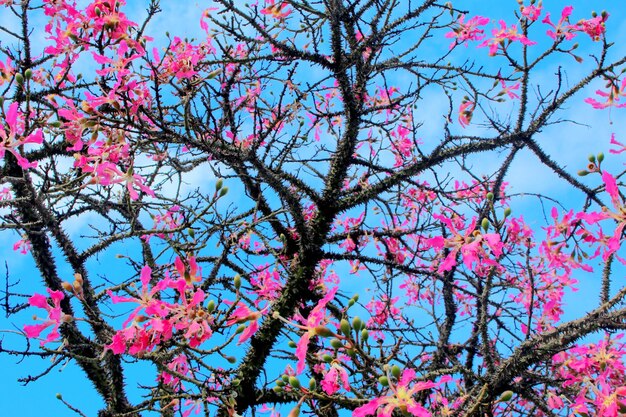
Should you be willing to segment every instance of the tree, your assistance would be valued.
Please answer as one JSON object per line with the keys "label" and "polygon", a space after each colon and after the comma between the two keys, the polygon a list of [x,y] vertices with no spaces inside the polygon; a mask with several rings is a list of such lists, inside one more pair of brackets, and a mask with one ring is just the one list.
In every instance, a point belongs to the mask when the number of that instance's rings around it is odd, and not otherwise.
{"label": "tree", "polygon": [[[598,151],[575,167],[545,150],[551,126],[577,126],[588,121],[567,119],[568,106],[602,109],[624,106],[626,59],[606,37],[609,15],[538,2],[514,4],[510,15],[482,17],[462,2],[374,0],[260,1],[251,4],[218,0],[198,18],[204,37],[196,40],[167,35],[166,45],[152,41],[150,22],[159,11],[159,1],[150,0],[145,21],[139,25],[126,17],[124,0],[89,1],[0,1],[21,24],[1,28],[12,39],[0,48],[2,223],[3,235],[16,241],[14,249],[31,255],[38,270],[21,280],[9,270],[2,300],[7,314],[38,314],[2,352],[53,359],[51,368],[67,363],[79,367],[104,402],[98,416],[183,415],[200,412],[232,416],[264,411],[336,415],[493,416],[617,415],[626,412],[623,329],[626,325],[626,287],[621,281],[621,247],[626,219],[619,170],[609,168],[602,152],[610,141],[596,137]],[[559,205],[553,195],[534,196],[549,212],[543,225],[526,221],[522,215],[541,217],[540,209],[521,214],[511,210],[525,190],[510,190],[511,166],[528,156],[573,190]],[[565,303],[578,278],[594,284],[601,296],[581,309]],[[133,365],[142,368],[141,398],[130,395],[124,376]],[[28,298],[20,295],[37,280],[44,287]],[[617,136],[610,139],[611,155],[625,151]],[[87,225],[79,234],[67,232],[76,223]],[[32,21],[47,20],[44,30]],[[45,377],[49,370],[26,379]]]}

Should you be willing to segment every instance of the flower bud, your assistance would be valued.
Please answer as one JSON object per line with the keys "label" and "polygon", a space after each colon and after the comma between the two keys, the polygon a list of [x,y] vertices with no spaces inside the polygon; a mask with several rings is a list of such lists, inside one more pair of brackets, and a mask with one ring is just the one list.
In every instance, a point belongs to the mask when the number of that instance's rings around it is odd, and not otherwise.
{"label": "flower bud", "polygon": [[279,386],[275,386],[272,388],[274,392],[278,394],[278,393],[282,393],[283,392],[283,388]]}
{"label": "flower bud", "polygon": [[332,340],[331,338],[330,344],[334,349],[338,349],[342,347],[343,346],[342,342],[338,339],[337,338],[333,338]]}
{"label": "flower bud", "polygon": [[578,176],[585,176],[589,174],[589,171],[585,170],[580,170],[577,172]]}
{"label": "flower bud", "polygon": [[328,354],[324,354],[323,356],[322,354],[322,359],[325,363],[329,363],[333,361],[333,357],[332,356]]}
{"label": "flower bud", "polygon": [[287,383],[288,381],[289,383],[289,375],[285,374],[284,373],[281,377],[282,380]]}
{"label": "flower bud", "polygon": [[309,389],[311,390],[315,390],[317,387],[317,383],[315,379],[313,378],[312,377],[309,381]]}
{"label": "flower bud", "polygon": [[236,334],[240,334],[241,333],[245,330],[246,326],[245,324],[241,324],[241,326],[240,324],[236,330]]}
{"label": "flower bud", "polygon": [[486,197],[489,201],[493,201],[494,197],[494,194],[492,192],[488,192],[486,195]]}
{"label": "flower bud", "polygon": [[209,313],[212,313],[215,309],[215,307],[216,305],[214,300],[210,300],[208,303],[206,308]]}
{"label": "flower bud", "polygon": [[365,342],[367,341],[369,337],[369,333],[367,329],[363,329],[361,332],[361,338],[363,342]]}
{"label": "flower bud", "polygon": [[278,379],[276,382],[276,385],[280,387],[284,387],[286,384],[282,379]]}
{"label": "flower bud", "polygon": [[296,348],[297,346],[296,342],[295,342],[291,340],[288,342],[288,346],[291,348]]}
{"label": "flower bud", "polygon": [[391,369],[391,373],[395,378],[399,378],[401,374],[401,370],[399,366],[395,365],[393,365]]}
{"label": "flower bud", "polygon": [[504,209],[504,216],[507,217],[511,214],[512,211],[511,208],[508,207]]}
{"label": "flower bud", "polygon": [[389,385],[389,381],[387,377],[388,376],[380,376],[378,379],[379,383],[385,387]]}
{"label": "flower bud", "polygon": [[501,402],[506,402],[510,401],[513,396],[513,391],[507,390],[502,393],[498,401]]}
{"label": "flower bud", "polygon": [[33,73],[31,69],[27,69],[24,74],[24,77],[28,80],[29,80],[33,77],[32,76]]}
{"label": "flower bud", "polygon": [[361,319],[357,316],[355,316],[352,321],[352,327],[356,330],[358,331],[359,330],[363,327],[363,323]]}
{"label": "flower bud", "polygon": [[291,376],[290,378],[289,376],[289,383],[293,388],[297,389],[301,387],[300,382],[295,376]]}
{"label": "flower bud", "polygon": [[489,220],[487,218],[483,218],[481,222],[481,226],[484,231],[487,232],[489,228]]}
{"label": "flower bud", "polygon": [[238,379],[236,378],[231,381],[231,385],[235,387],[239,386],[241,381]]}
{"label": "flower bud", "polygon": [[236,363],[237,359],[235,357],[231,356],[228,356],[224,358],[230,363],[231,364],[232,364]]}
{"label": "flower bud", "polygon": [[355,303],[356,302],[352,299],[351,298],[348,302],[348,307],[352,307]]}
{"label": "flower bud", "polygon": [[588,157],[589,162],[595,163],[596,159],[595,155],[591,154]]}
{"label": "flower bud", "polygon": [[600,152],[597,156],[597,160],[599,164],[600,163],[604,160],[604,153]]}
{"label": "flower bud", "polygon": [[216,191],[219,191],[223,186],[223,179],[221,178],[219,178],[216,183],[215,186]]}
{"label": "flower bud", "polygon": [[316,326],[314,329],[315,334],[319,336],[325,337],[329,337],[334,335],[334,334],[331,330],[324,326]]}
{"label": "flower bud", "polygon": [[238,274],[236,274],[234,278],[234,286],[236,290],[239,290],[241,286],[241,276]]}
{"label": "flower bud", "polygon": [[63,288],[65,290],[69,292],[73,292],[73,285],[66,281],[63,281],[61,284],[61,285]]}
{"label": "flower bud", "polygon": [[24,80],[24,78],[22,74],[18,73],[16,74],[15,75],[15,80],[19,86],[20,85],[23,84]]}
{"label": "flower bud", "polygon": [[62,400],[62,394],[60,393],[56,393],[55,397],[57,398],[55,399]]}
{"label": "flower bud", "polygon": [[346,319],[342,319],[340,322],[340,329],[341,331],[344,335],[349,337],[350,335],[351,329],[350,324]]}
{"label": "flower bud", "polygon": [[223,187],[220,191],[220,197],[221,197],[225,196],[228,192],[228,187]]}

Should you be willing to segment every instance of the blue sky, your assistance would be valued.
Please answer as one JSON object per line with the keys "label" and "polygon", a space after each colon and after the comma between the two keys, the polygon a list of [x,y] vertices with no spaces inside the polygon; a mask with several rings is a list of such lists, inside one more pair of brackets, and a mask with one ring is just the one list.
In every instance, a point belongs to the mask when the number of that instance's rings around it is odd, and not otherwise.
{"label": "blue sky", "polygon": [[[58,391],[74,406],[85,411],[91,417],[102,404],[74,364],[55,368],[49,375],[22,388],[16,379],[45,370],[49,363],[36,358],[11,357],[4,355],[0,359],[4,374],[0,380],[0,391],[5,399],[0,406],[0,414],[28,417],[73,415],[54,397]],[[587,154],[602,151],[607,155],[606,167],[617,169],[623,165],[620,159],[608,154],[610,134],[616,132],[618,140],[626,140],[626,119],[621,111],[614,109],[611,115],[612,124],[607,123],[609,111],[592,111],[582,100],[602,85],[592,85],[580,98],[563,111],[563,117],[576,121],[584,120],[586,127],[570,124],[553,127],[542,132],[544,149],[551,154],[557,154],[572,173],[584,166]],[[569,185],[547,174],[547,169],[541,168],[532,155],[528,154],[517,160],[512,167],[508,179],[514,192],[547,192],[574,205],[581,203],[577,196],[572,194]],[[157,43],[163,42],[165,30],[181,37],[201,37],[203,33],[198,25],[200,12],[211,5],[196,1],[163,1],[162,12],[152,23],[148,30]],[[618,41],[626,38],[626,14],[621,1],[615,0],[601,2],[588,0],[568,2],[547,0],[543,3],[557,20],[561,8],[569,3],[575,6],[574,19],[589,17],[591,11],[600,3],[612,14],[607,24],[608,37]],[[15,234],[4,232],[2,236],[5,244],[0,251],[0,255],[9,265],[11,276],[20,278],[19,291],[23,293],[43,292],[31,258],[14,253],[10,247],[17,238]],[[456,0],[455,7],[470,9],[472,13],[496,18],[503,16],[512,21],[511,12],[517,5],[516,0]],[[542,216],[534,197],[515,198],[512,204],[514,210],[540,225]],[[32,309],[8,318],[0,318],[0,328],[10,331],[30,321],[30,316],[37,312]],[[114,256],[105,256],[92,265],[94,273],[106,270],[111,264],[122,265]],[[572,305],[579,305],[583,308],[593,286],[582,283],[584,290],[572,296]],[[127,14],[140,20],[145,2],[128,0]],[[438,120],[445,105],[435,103],[423,116],[425,120]],[[560,61],[554,61],[542,69],[541,78],[549,83]],[[564,64],[571,79],[576,79],[588,62],[576,67],[571,60]],[[4,342],[7,348],[19,348],[23,346],[15,334],[5,333]],[[67,232],[76,238],[89,221],[86,217],[83,224],[77,223]],[[425,123],[425,134],[437,135],[438,125]],[[3,11],[0,15],[0,23],[10,27],[14,24]],[[128,387],[134,386],[134,377],[141,377],[141,369],[129,374]],[[626,53],[626,45],[618,43],[614,46],[615,55]],[[591,186],[599,185],[599,177],[589,177],[582,181]],[[205,173],[197,172],[197,181],[213,182]],[[45,40],[41,32],[35,31],[32,38],[44,44]],[[488,172],[489,164],[496,166],[497,161],[479,161]],[[89,71],[89,65],[85,63],[85,71]],[[587,46],[583,40],[581,49]],[[123,254],[124,248],[117,248]]]}

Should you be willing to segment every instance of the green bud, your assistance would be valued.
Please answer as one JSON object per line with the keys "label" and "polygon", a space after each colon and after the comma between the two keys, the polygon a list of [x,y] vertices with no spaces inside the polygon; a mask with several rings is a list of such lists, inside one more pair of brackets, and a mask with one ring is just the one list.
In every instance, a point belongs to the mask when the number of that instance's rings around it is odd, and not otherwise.
{"label": "green bud", "polygon": [[577,172],[578,176],[585,176],[589,174],[589,171],[585,170],[580,170]]}
{"label": "green bud", "polygon": [[19,83],[19,85],[23,84],[24,80],[24,78],[22,74],[18,73],[16,74],[15,75],[15,79],[18,85]]}
{"label": "green bud", "polygon": [[54,121],[49,123],[49,125],[52,127],[57,128],[61,127],[62,123],[59,121]]}
{"label": "green bud", "polygon": [[62,396],[61,393],[56,393],[55,397],[57,398],[55,399],[62,400]]}
{"label": "green bud", "polygon": [[208,312],[211,313],[215,310],[216,305],[214,300],[210,300],[207,305],[207,307],[206,307]]}
{"label": "green bud", "polygon": [[359,295],[357,294],[355,294],[351,299],[355,301],[356,303],[359,299]]}
{"label": "green bud", "polygon": [[492,192],[488,192],[486,196],[486,197],[489,201],[493,201],[494,197],[494,194]]}
{"label": "green bud", "polygon": [[215,186],[216,191],[219,191],[223,186],[223,179],[221,178],[219,178],[216,183]]}
{"label": "green bud", "polygon": [[5,100],[4,96],[0,96],[0,107],[3,106]]}
{"label": "green bud", "polygon": [[604,155],[601,151],[597,156],[597,160],[599,164],[600,163],[604,160]]}
{"label": "green bud", "polygon": [[291,376],[290,378],[289,376],[289,383],[293,388],[297,389],[301,387],[300,382],[295,376]]}
{"label": "green bud", "polygon": [[236,290],[239,290],[241,286],[241,276],[238,274],[236,274],[234,278],[234,286]]}
{"label": "green bud", "polygon": [[225,196],[228,192],[228,187],[223,187],[220,191],[220,197],[221,197]]}
{"label": "green bud", "polygon": [[401,374],[401,370],[399,366],[397,365],[393,365],[391,369],[391,373],[395,378],[399,378]]}
{"label": "green bud", "polygon": [[510,401],[513,396],[513,391],[507,390],[502,393],[498,401],[501,402],[506,402]]}
{"label": "green bud", "polygon": [[350,329],[350,324],[346,319],[342,319],[340,322],[340,329],[342,333],[346,336],[350,336],[351,328]]}
{"label": "green bud", "polygon": [[239,386],[241,381],[238,379],[234,379],[231,381],[231,385],[235,387]]}
{"label": "green bud", "polygon": [[332,340],[331,338],[330,344],[334,349],[338,349],[342,347],[343,346],[342,342],[338,339],[337,338],[333,338]]}
{"label": "green bud", "polygon": [[288,342],[288,346],[291,348],[295,348],[297,347],[297,343],[291,340]]}
{"label": "green bud", "polygon": [[387,377],[388,376],[382,376],[378,378],[379,383],[385,387],[389,385],[389,381]]}
{"label": "green bud", "polygon": [[352,307],[355,303],[356,302],[352,299],[351,298],[348,302],[348,307]]}
{"label": "green bud", "polygon": [[276,381],[276,385],[280,387],[283,387],[287,384],[281,379],[280,379]]}
{"label": "green bud", "polygon": [[355,316],[352,321],[352,325],[354,329],[358,331],[359,330],[363,327],[363,323],[361,319],[357,316]]}
{"label": "green bud", "polygon": [[353,349],[347,349],[346,352],[348,356],[353,357],[356,355],[356,351]]}
{"label": "green bud", "polygon": [[328,354],[324,354],[323,356],[322,354],[322,359],[325,363],[329,363],[333,361],[333,357],[332,356]]}
{"label": "green bud", "polygon": [[281,393],[283,392],[283,388],[279,386],[275,386],[272,388],[275,393]]}
{"label": "green bud", "polygon": [[31,69],[27,69],[24,74],[24,77],[28,80],[29,80],[33,77],[32,76],[33,73]]}
{"label": "green bud", "polygon": [[226,359],[230,364],[233,364],[237,362],[237,359],[235,357],[231,356],[227,356]]}
{"label": "green bud", "polygon": [[195,230],[192,228],[187,228],[187,232],[189,236],[193,239],[195,238]]}
{"label": "green bud", "polygon": [[245,324],[241,324],[241,326],[240,324],[236,330],[236,334],[239,334],[243,332],[247,326]]}
{"label": "green bud", "polygon": [[588,160],[593,163],[595,163],[596,159],[595,155],[591,154],[588,156]]}
{"label": "green bud", "polygon": [[485,232],[487,232],[489,228],[489,220],[487,218],[483,218],[481,222],[481,226]]}
{"label": "green bud", "polygon": [[309,381],[309,389],[311,390],[315,390],[317,388],[317,384],[315,379],[313,378],[312,377]]}
{"label": "green bud", "polygon": [[512,213],[512,212],[511,208],[508,207],[504,209],[504,216],[507,217]]}
{"label": "green bud", "polygon": [[367,329],[363,329],[361,332],[361,338],[363,342],[365,342],[367,341],[369,337],[369,333]]}
{"label": "green bud", "polygon": [[289,375],[285,374],[284,373],[281,377],[282,380],[287,383],[288,381],[289,383]]}

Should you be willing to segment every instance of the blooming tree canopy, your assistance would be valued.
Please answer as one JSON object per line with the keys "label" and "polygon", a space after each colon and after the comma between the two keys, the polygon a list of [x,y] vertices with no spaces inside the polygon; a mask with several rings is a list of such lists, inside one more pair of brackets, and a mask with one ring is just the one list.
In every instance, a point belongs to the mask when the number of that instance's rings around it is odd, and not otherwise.
{"label": "blooming tree canopy", "polygon": [[[22,324],[0,344],[1,353],[51,359],[48,370],[24,377],[27,383],[45,377],[53,367],[76,366],[102,401],[97,416],[279,415],[364,416],[626,416],[626,343],[626,283],[623,276],[626,203],[620,168],[624,131],[609,137],[593,136],[583,124],[613,125],[624,105],[626,60],[623,47],[610,39],[611,13],[575,8],[562,2],[508,1],[509,14],[482,16],[466,2],[363,0],[208,2],[195,21],[202,37],[160,33],[151,23],[160,11],[159,0],[147,1],[144,21],[131,21],[125,0],[0,0],[1,13],[16,23],[0,27],[6,40],[0,46],[0,231],[18,256],[32,257],[34,268],[26,277],[9,263],[1,302],[7,314]],[[547,173],[544,181],[568,185],[567,199],[546,192],[529,196],[512,171],[519,164]],[[591,156],[549,152],[549,144],[572,139],[550,135],[556,125],[588,139],[596,149]],[[582,307],[567,302],[579,287],[593,293]],[[132,367],[142,369],[139,386],[129,386],[127,374]],[[57,396],[70,410],[80,414],[68,392]],[[567,117],[570,108],[583,108],[584,121]]]}

